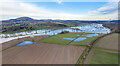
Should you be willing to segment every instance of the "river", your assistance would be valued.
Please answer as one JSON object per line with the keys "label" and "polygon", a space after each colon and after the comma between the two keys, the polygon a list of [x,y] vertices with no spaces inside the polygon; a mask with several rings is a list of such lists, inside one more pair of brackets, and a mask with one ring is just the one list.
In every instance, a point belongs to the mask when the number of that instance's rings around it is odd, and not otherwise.
{"label": "river", "polygon": [[[19,38],[22,38],[30,36],[31,37],[42,35],[56,35],[62,32],[63,31],[76,32],[80,32],[93,33],[101,33],[106,34],[111,32],[112,31],[108,28],[102,26],[102,24],[92,23],[94,24],[84,25],[83,25],[75,27],[71,27],[63,29],[53,30],[49,29],[39,30],[33,31],[29,32],[31,31],[17,33],[11,34],[1,34],[2,39],[1,37],[0,42],[1,44],[5,42]],[[75,30],[76,28],[81,29],[79,30]],[[6,35],[10,37],[6,38],[5,37]]]}

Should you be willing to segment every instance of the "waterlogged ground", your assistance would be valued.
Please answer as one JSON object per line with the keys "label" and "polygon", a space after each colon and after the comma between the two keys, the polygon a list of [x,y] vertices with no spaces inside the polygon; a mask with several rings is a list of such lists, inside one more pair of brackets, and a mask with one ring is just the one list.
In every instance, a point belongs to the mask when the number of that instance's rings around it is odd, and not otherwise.
{"label": "waterlogged ground", "polygon": [[[0,39],[0,43],[3,43],[14,39],[21,38],[29,36],[33,36],[31,37],[35,36],[44,35],[56,35],[63,31],[76,32],[80,32],[93,33],[104,33],[102,34],[110,33],[110,29],[103,27],[102,24],[99,24],[95,23],[97,24],[93,23],[95,24],[83,25],[76,27],[71,27],[63,29],[53,30],[50,29],[40,30],[33,31],[29,32],[31,31],[27,32],[23,32],[11,34],[5,34],[1,34],[2,38]],[[78,28],[81,30],[76,30],[73,28]],[[3,38],[7,35],[9,37],[7,38]]]}
{"label": "waterlogged ground", "polygon": [[70,41],[74,40],[74,42],[77,42],[82,41],[88,38],[82,37],[84,38],[80,37],[79,38],[75,39],[77,38],[62,38],[66,40],[72,40]]}
{"label": "waterlogged ground", "polygon": [[[81,37],[75,38],[62,38],[64,39],[73,41],[71,40],[74,40],[74,42],[79,42],[84,40],[88,38],[89,37],[99,36],[99,34],[88,34],[86,35],[82,35]],[[81,35],[76,35],[79,36]],[[83,38],[83,36],[84,36],[84,37]]]}
{"label": "waterlogged ground", "polygon": [[29,41],[25,41],[21,43],[16,45],[17,46],[28,45],[32,44],[36,44],[36,42]]}
{"label": "waterlogged ground", "polygon": [[[76,45],[86,45],[96,38],[99,37],[99,34],[95,34],[95,36],[92,32],[92,34],[90,33],[86,33],[76,32],[78,33],[73,33],[59,34],[54,36],[41,40],[40,39],[40,43],[44,43],[57,44],[65,45],[69,44]],[[86,37],[89,35],[91,35],[91,37]],[[82,34],[82,35],[81,36],[81,34]],[[84,36],[83,37],[83,35],[84,35]]]}
{"label": "waterlogged ground", "polygon": [[44,43],[57,44],[66,45],[70,42],[72,41],[70,40],[66,40],[62,38],[64,37],[73,38],[77,38],[79,36],[76,36],[81,34],[82,33],[77,34],[69,33],[65,34],[59,34],[45,39],[41,40],[40,39],[40,43]]}

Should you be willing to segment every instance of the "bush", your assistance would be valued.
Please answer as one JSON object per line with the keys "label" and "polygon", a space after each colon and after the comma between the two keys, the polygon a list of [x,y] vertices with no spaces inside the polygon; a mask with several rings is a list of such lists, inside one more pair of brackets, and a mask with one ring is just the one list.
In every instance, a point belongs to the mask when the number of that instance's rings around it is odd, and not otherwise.
{"label": "bush", "polygon": [[69,33],[69,31],[63,31],[59,34],[62,34]]}

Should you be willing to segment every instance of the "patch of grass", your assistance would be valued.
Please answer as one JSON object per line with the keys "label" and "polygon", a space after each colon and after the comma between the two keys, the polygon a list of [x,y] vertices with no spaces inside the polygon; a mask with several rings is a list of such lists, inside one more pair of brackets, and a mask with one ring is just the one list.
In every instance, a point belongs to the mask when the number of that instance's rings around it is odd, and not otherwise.
{"label": "patch of grass", "polygon": [[97,49],[95,49],[94,53],[93,53],[88,62],[88,64],[118,64],[118,53],[112,53],[101,50]]}
{"label": "patch of grass", "polygon": [[[40,40],[40,42],[45,43],[56,44],[60,44],[65,45],[69,43],[70,41],[71,40],[66,40],[62,38],[74,38],[78,37],[77,34],[69,33],[65,33],[67,34],[59,34],[55,36],[50,37],[42,40]],[[80,33],[79,32],[79,34],[80,34]]]}

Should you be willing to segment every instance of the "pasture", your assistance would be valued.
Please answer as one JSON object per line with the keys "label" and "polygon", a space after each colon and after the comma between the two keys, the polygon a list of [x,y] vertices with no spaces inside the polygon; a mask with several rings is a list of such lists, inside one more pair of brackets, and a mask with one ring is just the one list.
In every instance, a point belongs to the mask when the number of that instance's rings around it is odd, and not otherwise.
{"label": "pasture", "polygon": [[[118,54],[119,53],[115,53],[107,52],[103,50],[97,49],[93,49],[95,50],[91,50],[94,51],[90,54],[91,55],[87,57],[88,59],[86,65],[87,64],[118,64],[118,57],[119,59]],[[88,58],[88,57],[89,57],[90,58]]]}

